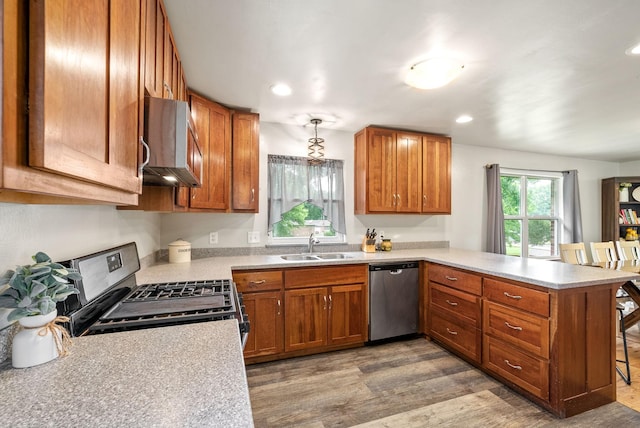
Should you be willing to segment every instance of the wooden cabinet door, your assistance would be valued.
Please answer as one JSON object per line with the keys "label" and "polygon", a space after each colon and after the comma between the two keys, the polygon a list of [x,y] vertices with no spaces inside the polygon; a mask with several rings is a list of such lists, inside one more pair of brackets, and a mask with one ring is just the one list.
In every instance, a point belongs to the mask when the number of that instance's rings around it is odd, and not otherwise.
{"label": "wooden cabinet door", "polygon": [[396,137],[396,191],[395,206],[397,212],[416,213],[420,213],[422,204],[422,136],[418,134],[406,133],[397,132]]}
{"label": "wooden cabinet door", "polygon": [[229,209],[231,145],[230,121],[230,112],[226,107],[192,94],[191,99],[191,107],[203,157],[202,186],[191,190],[190,208],[220,211],[225,211]]}
{"label": "wooden cabinet door", "polygon": [[317,287],[315,288],[309,288],[289,290],[285,291],[285,311],[286,315],[285,326],[285,352],[325,346],[327,345],[327,323],[328,287]]}
{"label": "wooden cabinet door", "polygon": [[233,125],[232,130],[233,134],[232,145],[232,209],[257,213],[259,209],[258,193],[259,189],[259,115],[252,113],[239,113],[235,112],[232,121]]}
{"label": "wooden cabinet door", "polygon": [[252,357],[277,354],[283,352],[284,348],[283,334],[284,328],[283,322],[282,291],[270,292],[243,293],[243,300],[250,324],[250,331],[244,351],[244,357]]}
{"label": "wooden cabinet door", "polygon": [[451,141],[448,137],[425,135],[423,139],[422,162],[422,213],[451,214],[451,173],[450,169],[451,161]]}
{"label": "wooden cabinet door", "polygon": [[392,212],[396,211],[396,149],[395,132],[387,130],[373,128],[368,137],[367,158],[367,192],[368,212]]}
{"label": "wooden cabinet door", "polygon": [[364,284],[356,284],[352,285],[336,286],[331,287],[329,298],[329,344],[334,345],[354,343],[364,343],[367,339],[366,296],[366,288]]}
{"label": "wooden cabinet door", "polygon": [[159,97],[163,96],[164,51],[165,25],[167,22],[162,0],[146,0],[145,27],[144,31],[145,37],[144,87],[146,91],[150,96]]}
{"label": "wooden cabinet door", "polygon": [[140,92],[139,79],[141,13],[140,3],[123,0],[99,1],[67,0],[54,2],[32,0],[30,4],[30,47],[29,80],[30,84],[29,137],[29,166],[139,194],[143,180],[138,175],[139,125]]}

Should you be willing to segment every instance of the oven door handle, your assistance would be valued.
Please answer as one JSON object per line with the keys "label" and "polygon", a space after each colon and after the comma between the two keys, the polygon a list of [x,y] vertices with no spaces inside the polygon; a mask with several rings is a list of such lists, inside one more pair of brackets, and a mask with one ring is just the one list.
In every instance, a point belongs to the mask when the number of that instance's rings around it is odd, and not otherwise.
{"label": "oven door handle", "polygon": [[241,345],[243,350],[244,350],[248,339],[249,333],[247,332],[245,332],[241,334]]}

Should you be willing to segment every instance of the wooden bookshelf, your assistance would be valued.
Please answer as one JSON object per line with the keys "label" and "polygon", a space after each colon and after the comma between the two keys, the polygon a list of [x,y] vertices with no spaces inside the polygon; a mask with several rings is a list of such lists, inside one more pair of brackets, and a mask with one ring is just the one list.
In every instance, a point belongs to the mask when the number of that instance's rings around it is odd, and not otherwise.
{"label": "wooden bookshelf", "polygon": [[[635,199],[632,194],[635,189],[640,187],[640,177],[636,176],[628,176],[624,177],[614,177],[603,179],[601,195],[602,201],[602,222],[601,233],[602,241],[616,241],[625,237],[627,228],[635,228],[640,234],[640,224],[629,224],[620,222],[620,213],[622,209],[628,212],[630,210],[635,212],[636,216],[640,218],[640,201]],[[629,195],[628,202],[620,201],[620,194],[619,189],[620,183],[628,182],[632,184],[628,191]]]}

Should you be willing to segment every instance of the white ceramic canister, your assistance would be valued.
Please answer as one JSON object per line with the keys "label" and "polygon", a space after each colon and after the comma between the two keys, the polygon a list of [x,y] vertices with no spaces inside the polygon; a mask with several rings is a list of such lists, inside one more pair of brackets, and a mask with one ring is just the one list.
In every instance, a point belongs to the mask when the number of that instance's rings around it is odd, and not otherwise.
{"label": "white ceramic canister", "polygon": [[188,242],[180,239],[168,244],[169,252],[169,263],[182,263],[191,261],[191,244]]}

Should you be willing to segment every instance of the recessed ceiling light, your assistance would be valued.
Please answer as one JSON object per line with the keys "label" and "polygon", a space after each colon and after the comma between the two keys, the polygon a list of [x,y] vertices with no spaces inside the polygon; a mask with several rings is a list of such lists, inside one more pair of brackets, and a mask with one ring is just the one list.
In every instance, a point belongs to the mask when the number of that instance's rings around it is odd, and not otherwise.
{"label": "recessed ceiling light", "polygon": [[473,119],[471,116],[467,115],[460,115],[455,121],[458,123],[467,123],[472,121]]}
{"label": "recessed ceiling light", "polygon": [[287,96],[291,94],[292,93],[292,89],[287,84],[281,83],[277,83],[279,84],[272,85],[270,89],[271,89],[272,93],[279,96]]}
{"label": "recessed ceiling light", "polygon": [[405,77],[405,82],[410,86],[420,89],[432,89],[444,86],[456,78],[462,73],[464,66],[460,61],[451,58],[441,57],[439,58],[432,58],[418,63],[412,66]]}

